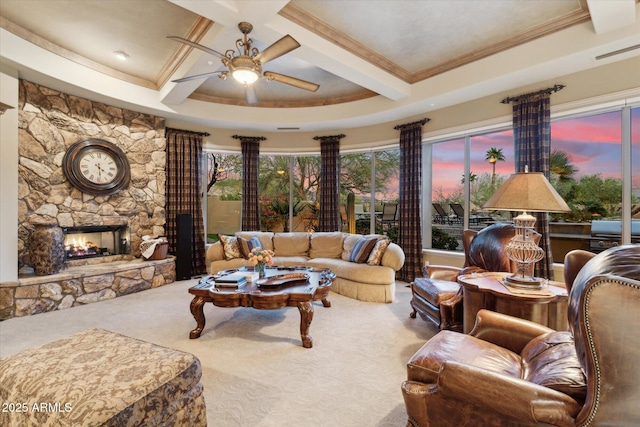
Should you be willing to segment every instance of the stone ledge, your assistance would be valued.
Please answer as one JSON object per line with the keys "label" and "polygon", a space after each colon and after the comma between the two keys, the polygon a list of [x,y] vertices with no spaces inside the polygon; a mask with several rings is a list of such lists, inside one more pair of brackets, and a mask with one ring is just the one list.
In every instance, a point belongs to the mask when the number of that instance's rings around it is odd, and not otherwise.
{"label": "stone ledge", "polygon": [[106,274],[113,274],[124,271],[138,269],[166,264],[175,263],[175,256],[169,256],[163,260],[145,260],[138,258],[128,261],[117,261],[98,264],[92,264],[88,265],[67,267],[58,273],[51,275],[39,276],[32,273],[20,275],[18,279],[18,286],[26,286],[73,279]]}
{"label": "stone ledge", "polygon": [[120,261],[82,266],[70,267],[55,275],[39,276],[29,274],[20,276],[17,282],[8,282],[0,284],[0,321],[15,317],[27,316],[102,301],[137,292],[166,285],[175,281],[175,256],[170,256],[164,260],[145,261],[141,259],[130,261]]}

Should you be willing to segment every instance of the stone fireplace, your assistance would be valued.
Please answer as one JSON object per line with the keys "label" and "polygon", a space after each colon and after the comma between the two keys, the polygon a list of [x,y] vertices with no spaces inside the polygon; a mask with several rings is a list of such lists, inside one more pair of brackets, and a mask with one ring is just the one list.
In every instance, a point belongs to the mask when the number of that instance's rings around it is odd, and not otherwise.
{"label": "stone fireplace", "polygon": [[113,226],[95,226],[67,227],[63,228],[64,237],[65,257],[67,261],[114,255],[125,255],[130,253],[131,246],[130,243],[131,239],[129,227],[126,225],[115,225]]}
{"label": "stone fireplace", "polygon": [[[171,256],[164,260],[146,261],[141,259],[140,244],[144,236],[165,236],[166,139],[164,118],[123,109],[61,92],[20,79],[18,114],[18,282],[0,283],[0,320],[50,311],[101,301],[175,282],[175,258]],[[109,195],[93,195],[82,192],[66,179],[62,166],[65,153],[75,142],[87,138],[103,139],[118,146],[125,154],[130,165],[131,179],[128,187]],[[65,267],[56,274],[36,275],[32,267],[30,239],[37,224],[50,224],[66,231],[69,240]]]}

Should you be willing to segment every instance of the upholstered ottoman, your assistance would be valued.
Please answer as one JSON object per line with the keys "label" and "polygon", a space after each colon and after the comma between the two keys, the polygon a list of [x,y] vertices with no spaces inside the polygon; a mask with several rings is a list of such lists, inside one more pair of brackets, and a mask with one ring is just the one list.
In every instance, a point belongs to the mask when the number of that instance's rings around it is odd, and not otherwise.
{"label": "upholstered ottoman", "polygon": [[206,411],[203,393],[200,362],[194,355],[156,345],[100,329],[90,329],[69,337],[38,347],[27,350],[0,360],[0,400],[3,406],[0,412],[0,426],[206,426]]}
{"label": "upholstered ottoman", "polygon": [[461,330],[462,324],[456,320],[459,316],[452,312],[456,307],[448,302],[454,302],[460,289],[460,285],[456,282],[444,280],[425,278],[417,278],[411,283],[412,299],[410,303],[413,309],[410,315],[414,319],[418,313],[425,320],[434,322],[441,329]]}

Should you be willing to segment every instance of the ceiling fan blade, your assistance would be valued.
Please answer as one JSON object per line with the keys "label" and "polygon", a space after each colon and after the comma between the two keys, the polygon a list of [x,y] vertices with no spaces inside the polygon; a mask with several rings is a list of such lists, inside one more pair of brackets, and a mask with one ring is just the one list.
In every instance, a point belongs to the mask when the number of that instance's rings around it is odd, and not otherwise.
{"label": "ceiling fan blade", "polygon": [[264,76],[270,81],[273,80],[296,87],[307,90],[313,92],[317,91],[320,86],[316,84],[306,81],[289,76],[277,73],[266,71],[268,72],[264,72]]}
{"label": "ceiling fan blade", "polygon": [[257,103],[258,102],[257,95],[255,91],[255,86],[253,85],[247,85],[245,88],[245,98],[247,105],[252,105]]}
{"label": "ceiling fan blade", "polygon": [[285,54],[301,46],[292,36],[286,35],[265,49],[253,59],[261,64],[264,64]]}
{"label": "ceiling fan blade", "polygon": [[211,76],[217,74],[219,74],[223,71],[215,71],[217,72],[212,72],[191,76],[186,77],[174,80],[170,82],[177,83],[181,83],[198,79]]}
{"label": "ceiling fan blade", "polygon": [[192,47],[203,51],[217,57],[222,58],[225,56],[219,52],[181,37],[175,36],[167,36],[167,38],[177,41]]}

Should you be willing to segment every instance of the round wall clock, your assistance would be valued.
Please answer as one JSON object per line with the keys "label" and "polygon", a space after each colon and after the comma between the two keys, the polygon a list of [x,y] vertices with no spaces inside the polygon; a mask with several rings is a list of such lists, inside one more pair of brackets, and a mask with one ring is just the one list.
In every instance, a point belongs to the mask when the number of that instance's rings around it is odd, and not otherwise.
{"label": "round wall clock", "polygon": [[130,181],[130,165],[124,152],[114,144],[104,140],[91,138],[82,140],[75,143],[68,149],[64,156],[62,165],[64,173],[71,184],[83,192],[94,195],[108,195],[113,194],[128,186]]}

